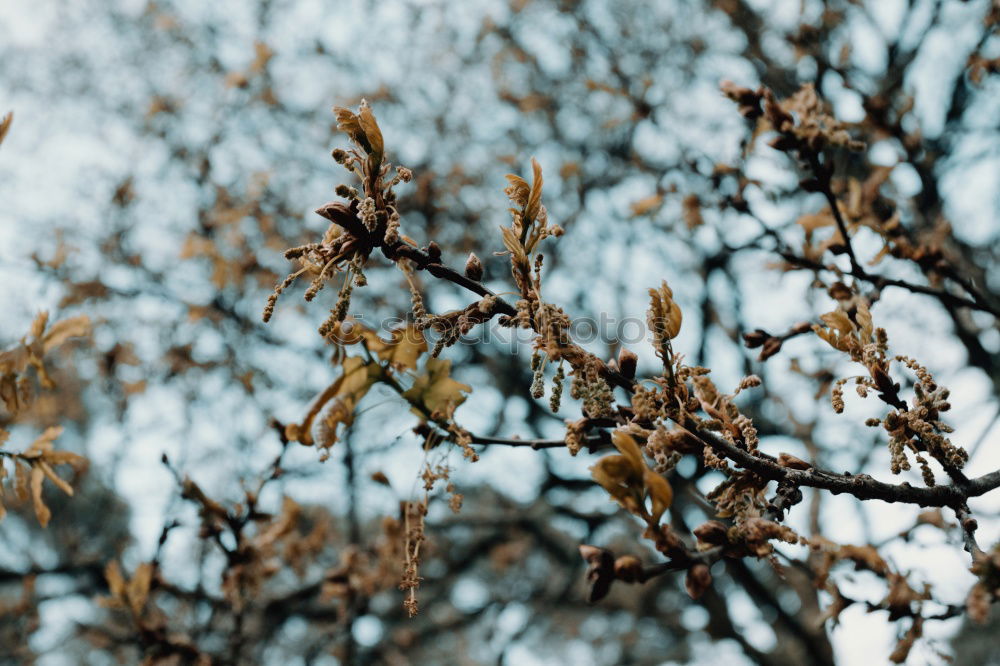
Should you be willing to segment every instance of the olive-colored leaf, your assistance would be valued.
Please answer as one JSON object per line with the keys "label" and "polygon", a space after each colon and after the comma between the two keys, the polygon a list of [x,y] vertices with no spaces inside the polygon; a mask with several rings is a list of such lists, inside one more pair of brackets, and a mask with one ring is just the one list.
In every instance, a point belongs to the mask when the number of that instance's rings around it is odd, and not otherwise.
{"label": "olive-colored leaf", "polygon": [[641,478],[643,473],[646,468],[639,445],[631,435],[622,431],[615,431],[611,434],[613,445],[625,456],[632,468],[632,473]]}
{"label": "olive-colored leaf", "polygon": [[425,364],[424,372],[419,375],[410,389],[403,393],[403,397],[411,403],[425,407],[428,412],[432,414],[436,412],[449,416],[453,413],[454,409],[466,399],[466,393],[472,392],[472,387],[457,381],[450,377],[451,360],[428,358]]}
{"label": "olive-colored leaf", "polygon": [[664,280],[659,289],[649,289],[650,301],[650,306],[647,312],[647,322],[656,337],[665,340],[670,340],[678,335],[682,324],[682,311],[672,298],[672,291]]}
{"label": "olive-colored leaf", "polygon": [[652,524],[657,524],[665,511],[671,506],[673,495],[672,489],[669,483],[664,477],[650,469],[646,467],[643,478],[647,493],[651,499],[652,505]]}
{"label": "olive-colored leaf", "polygon": [[379,339],[379,342],[383,345],[381,349],[375,350],[381,359],[398,368],[416,369],[419,357],[429,349],[423,332],[411,324],[403,328],[392,330],[392,340],[387,342]]}
{"label": "olive-colored leaf", "polygon": [[373,158],[376,164],[381,162],[384,152],[384,146],[382,134],[374,116],[366,100],[362,100],[357,118],[360,126],[364,133],[370,147],[368,151]]}
{"label": "olive-colored leaf", "polygon": [[345,133],[368,154],[372,154],[372,147],[362,127],[358,116],[348,109],[341,107],[334,107],[334,111],[338,122],[337,129]]}

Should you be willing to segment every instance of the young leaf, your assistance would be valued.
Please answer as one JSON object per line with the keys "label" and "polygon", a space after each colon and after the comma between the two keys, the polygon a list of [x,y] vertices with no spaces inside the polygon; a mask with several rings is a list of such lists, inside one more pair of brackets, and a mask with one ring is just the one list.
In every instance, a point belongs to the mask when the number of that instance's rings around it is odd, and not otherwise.
{"label": "young leaf", "polygon": [[467,399],[464,394],[472,391],[472,387],[454,380],[450,375],[451,360],[428,358],[425,364],[424,372],[418,376],[410,389],[403,393],[403,397],[410,402],[419,405],[423,405],[429,413],[439,412],[448,416],[452,414],[455,408]]}

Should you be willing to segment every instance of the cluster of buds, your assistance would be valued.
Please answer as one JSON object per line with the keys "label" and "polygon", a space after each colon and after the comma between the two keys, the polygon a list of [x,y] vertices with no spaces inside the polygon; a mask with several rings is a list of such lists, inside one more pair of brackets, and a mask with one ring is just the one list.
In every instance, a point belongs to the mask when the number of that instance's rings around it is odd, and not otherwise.
{"label": "cluster of buds", "polygon": [[582,400],[584,413],[591,418],[610,416],[614,413],[614,398],[612,390],[600,372],[600,363],[595,359],[589,359],[587,363],[580,367],[575,368],[573,372],[570,393],[572,398]]}

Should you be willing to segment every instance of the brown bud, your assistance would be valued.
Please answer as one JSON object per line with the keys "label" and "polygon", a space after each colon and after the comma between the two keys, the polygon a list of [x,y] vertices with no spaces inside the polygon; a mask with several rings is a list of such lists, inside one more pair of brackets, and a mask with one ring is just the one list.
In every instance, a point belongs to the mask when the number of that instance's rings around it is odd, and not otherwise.
{"label": "brown bud", "polygon": [[780,453],[777,460],[779,465],[792,469],[801,470],[807,470],[813,466],[805,461],[799,458],[786,453]]}
{"label": "brown bud", "polygon": [[739,108],[739,113],[748,119],[753,120],[761,115],[760,103],[762,94],[762,90],[755,90],[737,85],[731,81],[725,80],[720,83],[720,90],[729,98],[738,104]]}
{"label": "brown bud", "polygon": [[636,354],[627,349],[623,348],[619,351],[618,360],[619,371],[622,375],[629,379],[635,378],[638,358]]}
{"label": "brown bud", "polygon": [[429,243],[427,248],[427,252],[432,262],[439,262],[442,254],[440,246],[435,242],[433,241]]}
{"label": "brown bud", "polygon": [[799,187],[803,190],[807,192],[817,192],[821,190],[821,184],[817,179],[813,178],[806,178],[799,181]]}
{"label": "brown bud", "polygon": [[580,554],[589,565],[586,574],[586,578],[590,585],[588,597],[588,602],[594,603],[607,596],[615,577],[615,561],[612,552],[606,549],[588,545],[580,545],[579,550]]}
{"label": "brown bud", "polygon": [[330,202],[319,208],[315,212],[321,216],[329,220],[350,231],[358,229],[360,222],[355,214],[348,205],[340,202]]}
{"label": "brown bud", "polygon": [[465,265],[464,271],[467,278],[478,281],[482,280],[484,273],[484,268],[482,262],[474,253],[470,253]]}
{"label": "brown bud", "polygon": [[687,592],[692,599],[699,599],[712,583],[712,577],[708,566],[704,564],[694,564],[688,571],[685,582],[685,587]]}
{"label": "brown bud", "polygon": [[744,343],[747,348],[754,348],[759,347],[765,343],[767,339],[771,337],[769,333],[761,329],[757,329],[743,335]]}
{"label": "brown bud", "polygon": [[829,287],[828,294],[830,297],[840,301],[850,300],[853,294],[850,288],[846,286],[843,282],[837,281]]}
{"label": "brown bud", "polygon": [[786,127],[790,128],[794,124],[794,120],[790,114],[783,109],[781,107],[770,90],[765,90],[763,94],[765,100],[764,111],[768,119],[776,130],[780,131],[784,131]]}
{"label": "brown bud", "polygon": [[886,371],[881,365],[875,365],[870,368],[870,375],[874,381],[878,390],[884,394],[891,395],[895,392],[895,386],[891,378]]}
{"label": "brown bud", "polygon": [[726,526],[722,522],[711,520],[700,525],[693,530],[693,533],[699,541],[713,545],[723,545],[728,543],[727,530]]}
{"label": "brown bud", "polygon": [[589,565],[599,561],[604,557],[606,553],[611,554],[607,549],[585,544],[581,544],[578,549],[581,556]]}
{"label": "brown bud", "polygon": [[633,583],[642,581],[643,567],[641,562],[637,557],[630,555],[625,555],[618,558],[614,564],[615,578],[627,583]]}
{"label": "brown bud", "polygon": [[770,337],[765,342],[758,357],[758,361],[765,361],[779,352],[782,346],[782,339],[775,337]]}
{"label": "brown bud", "polygon": [[789,136],[780,135],[768,142],[769,147],[779,151],[786,152],[793,150],[797,147],[797,143],[795,139]]}
{"label": "brown bud", "polygon": [[789,332],[794,335],[798,335],[809,332],[812,328],[812,323],[808,321],[803,321],[796,324],[791,328]]}

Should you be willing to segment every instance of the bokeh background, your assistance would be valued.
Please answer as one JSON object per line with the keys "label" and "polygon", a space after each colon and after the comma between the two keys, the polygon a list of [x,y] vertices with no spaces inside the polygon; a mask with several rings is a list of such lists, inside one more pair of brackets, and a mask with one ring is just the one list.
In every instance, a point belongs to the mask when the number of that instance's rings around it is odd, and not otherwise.
{"label": "bokeh background", "polygon": [[[42,532],[26,508],[0,522],[0,600],[17,600],[24,573],[37,572],[38,619],[0,616],[0,634],[29,648],[3,663],[100,664],[138,657],[99,632],[104,562],[119,556],[127,568],[153,556],[164,524],[177,521],[160,559],[163,575],[182,589],[214,591],[222,557],[197,540],[197,511],[182,500],[162,453],[215,497],[239,500],[242,487],[264,471],[281,446],[268,420],[294,421],[336,374],[316,329],[329,306],[304,307],[300,287],[285,296],[268,326],[259,321],[266,296],[289,268],[281,250],[320,237],[327,223],[313,213],[347,177],[328,153],[342,145],[330,107],[370,101],[392,160],[414,170],[414,182],[400,188],[403,232],[422,243],[435,240],[455,267],[473,250],[486,262],[486,283],[498,293],[511,289],[497,227],[507,221],[504,173],[528,173],[533,155],[545,169],[545,204],[567,233],[547,250],[547,296],[575,316],[619,322],[645,313],[648,289],[667,279],[686,317],[675,348],[726,388],[755,372],[765,385],[743,398],[762,435],[761,449],[820,460],[825,467],[889,478],[887,449],[862,423],[873,405],[850,399],[846,416],[835,416],[822,386],[829,373],[848,374],[832,352],[800,337],[764,364],[739,335],[757,328],[778,331],[830,309],[827,297],[810,289],[812,274],[775,270],[775,240],[801,245],[800,215],[819,210],[819,195],[800,192],[794,164],[776,150],[756,149],[738,174],[748,127],[717,86],[724,79],[786,95],[810,81],[849,125],[880,113],[900,114],[900,134],[882,133],[847,171],[892,167],[882,192],[896,202],[904,225],[930,234],[946,219],[971,281],[996,293],[1000,197],[1000,82],[972,66],[970,55],[996,58],[1000,48],[989,0],[627,0],[392,0],[44,1],[0,3],[0,111],[16,114],[0,155],[0,341],[18,341],[40,309],[61,317],[86,312],[95,323],[92,339],[73,345],[57,368],[58,394],[35,405],[32,422],[67,424],[60,446],[87,454],[92,466],[78,495],[68,502],[53,495],[54,523]],[[460,515],[432,502],[420,616],[407,620],[394,585],[341,613],[309,600],[255,631],[244,663],[331,664],[741,664],[882,663],[896,642],[895,626],[854,606],[824,630],[817,624],[828,599],[790,572],[784,582],[768,564],[718,564],[714,591],[696,604],[670,576],[644,586],[619,586],[597,606],[587,606],[578,543],[616,547],[651,558],[636,539],[638,529],[588,478],[593,456],[490,446],[474,465],[453,454],[453,480],[466,499]],[[412,417],[394,394],[376,388],[364,399],[356,422],[325,463],[309,447],[294,448],[261,502],[275,509],[284,493],[333,521],[329,547],[304,580],[317,579],[348,544],[362,542],[417,489],[422,453]],[[970,475],[1000,465],[1000,332],[990,319],[949,311],[931,299],[887,288],[873,312],[898,351],[922,360],[952,392],[954,441],[971,450]],[[918,509],[809,496],[789,518],[793,527],[844,542],[887,544],[889,559],[951,603],[961,603],[973,579],[958,540],[928,526],[894,539],[912,524]],[[456,378],[476,388],[456,416],[473,433],[558,438],[579,406],[567,399],[559,416],[531,397],[527,346],[493,340],[449,348]],[[956,619],[930,624],[910,663],[1000,663],[1000,647]],[[372,324],[407,313],[410,299],[398,270],[375,259],[351,310]],[[719,478],[684,461],[671,520],[699,524],[706,511],[684,487],[710,489]],[[227,633],[208,608],[180,602],[174,608],[179,622],[209,647]],[[885,594],[874,578],[845,571],[837,579],[858,598],[878,600]],[[465,306],[463,293],[425,281],[429,311]],[[606,359],[615,357],[622,343],[612,324],[585,345]],[[996,498],[974,504],[987,543],[997,540]],[[267,598],[287,596],[303,579],[275,578]],[[855,240],[862,256],[873,257],[880,242],[862,233]],[[640,372],[657,364],[650,347],[639,341]],[[916,269],[891,265],[887,273],[920,281]]]}

